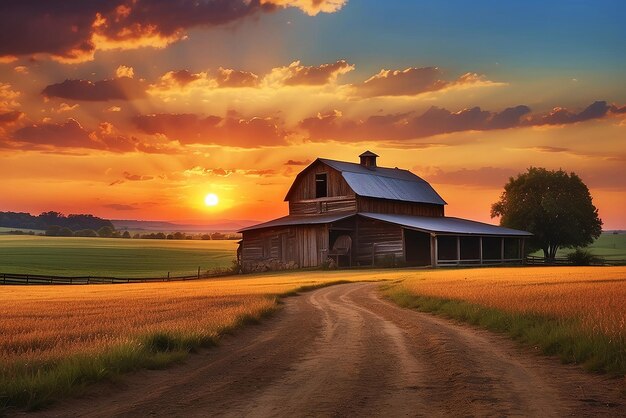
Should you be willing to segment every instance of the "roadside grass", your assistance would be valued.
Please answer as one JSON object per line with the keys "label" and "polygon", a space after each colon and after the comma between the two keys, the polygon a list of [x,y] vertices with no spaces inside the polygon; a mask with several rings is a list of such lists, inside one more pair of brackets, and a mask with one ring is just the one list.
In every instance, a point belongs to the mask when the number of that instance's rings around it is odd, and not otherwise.
{"label": "roadside grass", "polygon": [[60,398],[78,394],[88,385],[105,379],[114,380],[123,373],[144,368],[157,369],[184,360],[189,352],[218,344],[220,337],[246,325],[257,323],[280,308],[280,298],[326,286],[354,281],[378,280],[398,275],[391,271],[363,271],[349,274],[349,280],[342,279],[346,272],[337,271],[325,272],[316,271],[229,277],[220,279],[146,284],[81,286],[20,286],[0,287],[0,346],[0,411],[17,408],[38,409]]}
{"label": "roadside grass", "polygon": [[383,293],[394,302],[401,306],[438,315],[504,334],[547,355],[557,355],[562,362],[579,364],[588,370],[624,377],[626,370],[626,267],[557,268],[487,269],[437,271],[424,272],[407,279],[383,286]]}

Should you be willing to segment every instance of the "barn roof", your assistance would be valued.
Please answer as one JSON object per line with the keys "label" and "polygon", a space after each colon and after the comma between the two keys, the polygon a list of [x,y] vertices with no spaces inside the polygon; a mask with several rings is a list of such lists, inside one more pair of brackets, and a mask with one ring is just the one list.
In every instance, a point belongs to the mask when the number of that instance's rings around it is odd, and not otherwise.
{"label": "barn roof", "polygon": [[[351,189],[359,196],[422,203],[445,205],[446,203],[431,186],[428,182],[407,170],[395,168],[377,167],[366,167],[360,164],[319,158],[312,165],[318,161],[340,172]],[[300,175],[306,171],[306,168],[297,177],[286,196],[286,201],[294,188]]]}
{"label": "barn roof", "polygon": [[297,216],[289,215],[266,222],[244,228],[237,231],[240,232],[265,228],[289,226],[302,225],[312,225],[330,223],[350,217],[354,215],[354,212],[349,213],[344,213],[337,214],[306,215]]}
{"label": "barn roof", "polygon": [[429,233],[443,234],[487,236],[512,236],[527,237],[533,235],[529,232],[453,217],[431,217],[389,214],[344,212],[339,214],[304,215],[296,216],[290,215],[241,229],[240,232],[266,228],[290,226],[327,224],[354,216],[361,216],[372,219],[395,224],[406,228],[413,229]]}
{"label": "barn roof", "polygon": [[406,215],[371,213],[359,213],[359,215],[369,218],[399,225],[408,228],[428,232],[443,234],[490,236],[531,236],[532,234],[528,232],[474,221],[453,217],[430,217]]}

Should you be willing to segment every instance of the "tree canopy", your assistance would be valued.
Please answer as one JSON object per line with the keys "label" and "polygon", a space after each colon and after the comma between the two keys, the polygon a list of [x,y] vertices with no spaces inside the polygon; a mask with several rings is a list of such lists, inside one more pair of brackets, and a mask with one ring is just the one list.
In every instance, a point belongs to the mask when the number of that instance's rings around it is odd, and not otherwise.
{"label": "tree canopy", "polygon": [[602,222],[598,215],[598,209],[593,205],[591,196],[587,187],[575,173],[568,174],[562,170],[552,171],[542,168],[531,167],[527,171],[509,179],[498,202],[492,204],[491,217],[500,217],[500,225],[507,227],[529,231],[534,234],[530,241],[530,250],[542,249],[546,259],[553,260],[559,248],[583,247],[592,243],[601,233]]}

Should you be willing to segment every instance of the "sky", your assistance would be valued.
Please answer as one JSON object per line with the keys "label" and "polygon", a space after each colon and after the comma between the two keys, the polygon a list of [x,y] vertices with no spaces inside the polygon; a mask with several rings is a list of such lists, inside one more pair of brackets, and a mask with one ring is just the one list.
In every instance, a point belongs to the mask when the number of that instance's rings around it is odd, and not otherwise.
{"label": "sky", "polygon": [[[357,162],[359,154],[368,149],[379,154],[378,165],[408,169],[431,183],[448,204],[445,214],[494,223],[489,209],[498,199],[508,179],[532,166],[576,172],[589,187],[605,229],[626,229],[626,43],[626,2],[593,0],[503,2],[497,1],[385,0],[136,0],[52,1],[12,0],[0,2],[0,210],[35,213],[53,210],[65,213],[88,213],[107,218],[209,223],[226,219],[263,221],[288,214],[284,197],[296,174],[317,157]],[[204,197],[211,192],[219,198],[219,204],[207,207]]]}

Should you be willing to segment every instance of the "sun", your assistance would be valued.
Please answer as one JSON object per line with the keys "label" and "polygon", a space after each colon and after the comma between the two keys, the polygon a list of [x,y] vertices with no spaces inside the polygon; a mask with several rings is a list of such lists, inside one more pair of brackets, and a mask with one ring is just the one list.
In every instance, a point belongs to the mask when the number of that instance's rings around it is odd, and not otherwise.
{"label": "sun", "polygon": [[206,195],[204,201],[207,206],[215,206],[219,203],[219,199],[217,195],[213,193],[210,193]]}

